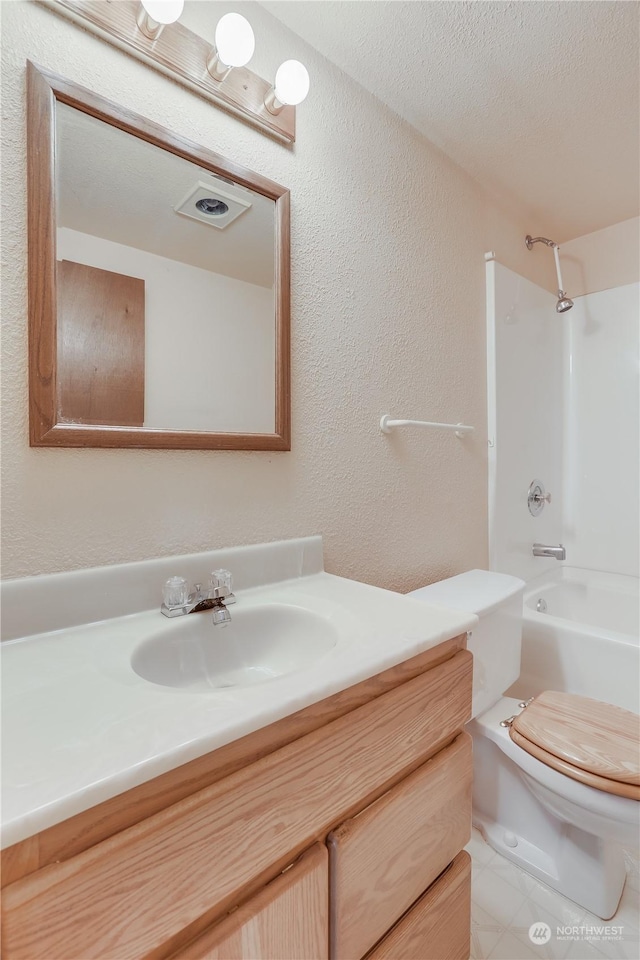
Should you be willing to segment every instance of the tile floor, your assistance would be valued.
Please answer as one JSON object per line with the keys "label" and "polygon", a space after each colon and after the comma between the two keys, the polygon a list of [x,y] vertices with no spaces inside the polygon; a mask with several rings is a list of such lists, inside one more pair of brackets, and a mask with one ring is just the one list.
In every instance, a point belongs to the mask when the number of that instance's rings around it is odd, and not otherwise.
{"label": "tile floor", "polygon": [[[628,875],[620,906],[614,918],[606,922],[611,926],[623,927],[621,939],[608,939],[594,931],[578,931],[578,938],[560,939],[556,936],[557,926],[602,927],[605,923],[521,870],[494,851],[483,839],[475,829],[467,849],[472,858],[472,937],[471,960],[528,960],[532,958],[555,960],[640,960],[640,940],[639,923],[640,885],[638,860],[628,857]],[[552,932],[551,938],[545,945],[536,945],[529,938],[529,929],[536,921],[548,924]]]}

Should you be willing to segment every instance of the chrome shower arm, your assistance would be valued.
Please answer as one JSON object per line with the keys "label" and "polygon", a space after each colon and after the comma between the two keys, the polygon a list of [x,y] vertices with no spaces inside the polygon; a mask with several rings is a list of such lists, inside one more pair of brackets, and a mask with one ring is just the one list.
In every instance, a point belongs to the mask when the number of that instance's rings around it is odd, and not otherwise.
{"label": "chrome shower arm", "polygon": [[526,235],[525,242],[528,249],[531,250],[534,243],[541,242],[552,248],[557,248],[558,244],[553,241],[543,237],[532,238],[530,235]]}

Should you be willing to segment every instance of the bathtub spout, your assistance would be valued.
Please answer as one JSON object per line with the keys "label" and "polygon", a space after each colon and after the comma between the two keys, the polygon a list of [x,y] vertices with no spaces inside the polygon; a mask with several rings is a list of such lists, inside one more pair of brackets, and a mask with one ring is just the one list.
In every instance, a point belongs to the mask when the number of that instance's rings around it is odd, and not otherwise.
{"label": "bathtub spout", "polygon": [[533,543],[533,555],[536,556],[554,558],[557,560],[566,560],[566,549],[562,544],[556,545],[546,545],[538,543]]}

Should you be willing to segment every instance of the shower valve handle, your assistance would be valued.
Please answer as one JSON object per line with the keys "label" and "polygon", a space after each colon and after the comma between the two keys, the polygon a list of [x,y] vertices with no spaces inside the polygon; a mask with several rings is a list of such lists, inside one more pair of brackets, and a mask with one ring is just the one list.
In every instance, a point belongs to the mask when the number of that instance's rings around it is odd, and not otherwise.
{"label": "shower valve handle", "polygon": [[544,485],[540,480],[535,479],[531,483],[527,495],[527,502],[529,511],[533,517],[539,516],[546,504],[551,504],[551,494],[546,492]]}

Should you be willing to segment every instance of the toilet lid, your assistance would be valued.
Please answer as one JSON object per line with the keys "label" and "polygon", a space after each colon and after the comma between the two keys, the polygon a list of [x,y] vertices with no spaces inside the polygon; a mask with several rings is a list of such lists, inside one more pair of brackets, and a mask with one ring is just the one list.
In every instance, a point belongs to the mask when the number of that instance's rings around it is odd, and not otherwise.
{"label": "toilet lid", "polygon": [[552,691],[546,691],[533,700],[514,720],[510,729],[511,738],[521,747],[547,764],[572,777],[604,791],[640,800],[640,716],[619,707],[577,695]]}

